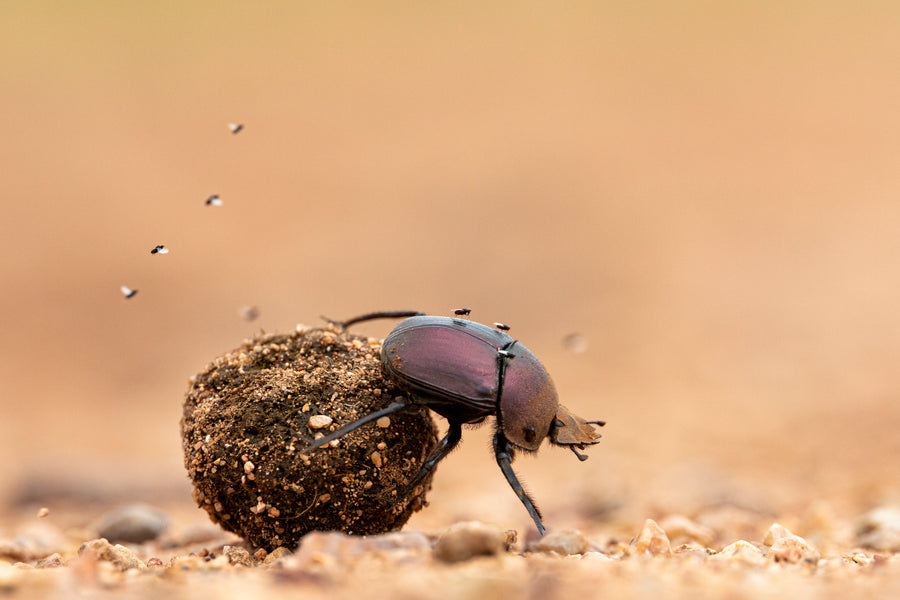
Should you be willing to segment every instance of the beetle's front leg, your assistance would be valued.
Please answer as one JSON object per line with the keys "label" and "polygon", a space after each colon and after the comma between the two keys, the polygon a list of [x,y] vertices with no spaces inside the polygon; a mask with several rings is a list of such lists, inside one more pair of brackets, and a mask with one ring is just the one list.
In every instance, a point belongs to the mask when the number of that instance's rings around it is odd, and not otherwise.
{"label": "beetle's front leg", "polygon": [[508,482],[523,504],[536,525],[538,530],[541,535],[545,534],[545,529],[542,523],[542,517],[539,510],[531,498],[521,485],[511,466],[513,458],[513,452],[508,442],[501,432],[497,431],[493,438],[493,444],[496,460]]}

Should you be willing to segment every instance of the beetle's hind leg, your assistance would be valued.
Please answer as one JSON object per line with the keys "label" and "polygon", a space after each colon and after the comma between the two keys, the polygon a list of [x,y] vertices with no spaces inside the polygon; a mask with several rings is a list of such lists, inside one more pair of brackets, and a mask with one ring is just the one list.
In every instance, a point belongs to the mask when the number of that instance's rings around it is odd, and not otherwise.
{"label": "beetle's hind leg", "polygon": [[493,444],[496,460],[508,482],[525,507],[535,524],[541,536],[545,533],[545,529],[543,525],[541,513],[531,498],[520,483],[511,466],[513,455],[509,443],[499,430],[493,436]]}
{"label": "beetle's hind leg", "polygon": [[336,326],[344,330],[354,324],[370,320],[389,318],[405,318],[415,316],[421,316],[426,314],[418,311],[377,311],[360,315],[344,321],[337,321],[324,316],[320,317],[328,323]]}
{"label": "beetle's hind leg", "polygon": [[353,422],[348,424],[325,436],[316,440],[307,448],[303,450],[303,453],[311,452],[329,443],[366,424],[385,416],[409,409],[411,405],[405,402],[395,402],[382,409],[369,414]]}
{"label": "beetle's hind leg", "polygon": [[[423,463],[411,480],[398,489],[396,489],[396,495],[400,498],[405,498],[432,472],[439,462],[459,444],[462,434],[462,424],[458,421],[449,421],[449,428],[447,433],[444,437],[432,451]],[[390,492],[395,490],[387,490]]]}

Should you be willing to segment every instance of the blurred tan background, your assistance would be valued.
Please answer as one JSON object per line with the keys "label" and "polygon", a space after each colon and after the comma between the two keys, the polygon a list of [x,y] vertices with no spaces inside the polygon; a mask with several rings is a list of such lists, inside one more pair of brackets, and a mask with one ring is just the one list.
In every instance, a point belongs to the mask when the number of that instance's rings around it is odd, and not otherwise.
{"label": "blurred tan background", "polygon": [[[594,494],[600,513],[614,505],[686,511],[698,503],[751,500],[778,513],[823,500],[839,510],[858,510],[900,496],[900,313],[900,35],[900,10],[894,2],[749,2],[393,3],[145,3],[4,3],[0,11],[0,112],[2,119],[0,354],[0,497],[16,499],[37,480],[77,479],[141,499],[159,490],[191,509],[177,428],[188,376],[260,328],[273,332],[377,309],[415,308],[438,314],[466,305],[480,322],[502,321],[545,361],[567,406],[608,423],[603,441],[583,465],[567,452],[549,449],[515,464],[552,521],[560,522],[573,494]],[[464,447],[440,466],[430,509],[414,517],[422,527],[477,517],[525,527],[529,520],[493,463],[487,429],[466,433]],[[588,340],[587,352],[573,354],[561,342],[572,331]],[[262,317],[248,324],[236,313],[244,305],[258,305]],[[384,337],[392,323],[373,323],[359,330]],[[118,291],[123,283],[140,291],[127,302]],[[166,257],[148,254],[160,242],[172,250]],[[223,207],[203,205],[213,192],[221,195]],[[234,137],[229,122],[246,124]]]}

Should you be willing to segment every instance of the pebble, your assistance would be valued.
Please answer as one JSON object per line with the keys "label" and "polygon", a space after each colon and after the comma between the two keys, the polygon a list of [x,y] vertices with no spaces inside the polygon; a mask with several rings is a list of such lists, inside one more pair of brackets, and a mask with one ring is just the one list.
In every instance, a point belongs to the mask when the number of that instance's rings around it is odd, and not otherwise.
{"label": "pebble", "polygon": [[777,523],[772,525],[763,538],[763,543],[770,548],[768,556],[777,562],[797,563],[801,561],[812,564],[817,564],[820,558],[819,552],[803,538],[792,533],[783,526]]}
{"label": "pebble", "polygon": [[697,523],[685,516],[681,515],[671,515],[663,519],[659,525],[665,531],[671,542],[695,542],[709,548],[713,544],[715,537],[713,530]]}
{"label": "pebble", "polygon": [[710,560],[726,562],[734,564],[753,565],[760,566],[766,564],[766,559],[762,550],[749,542],[744,540],[740,540],[728,545],[719,552],[710,556]]}
{"label": "pebble", "polygon": [[386,428],[390,427],[391,422],[389,417],[385,416],[376,420],[376,425],[380,428]]}
{"label": "pebble", "polygon": [[669,539],[664,530],[652,519],[647,519],[633,544],[633,549],[636,554],[649,554],[655,556],[670,556],[672,552]]}
{"label": "pebble", "polygon": [[269,565],[280,561],[292,555],[292,552],[288,549],[284,547],[277,547],[272,551],[267,554],[263,560],[263,563]]}
{"label": "pebble", "polygon": [[375,554],[384,559],[408,562],[410,555],[428,556],[432,545],[424,533],[416,531],[404,531],[365,536],[352,536],[337,532],[325,532],[313,531],[303,537],[299,547],[293,555],[285,548],[277,548],[267,555],[265,562],[278,560],[287,573],[304,572],[309,569],[324,570],[334,569],[337,573],[344,571],[347,565],[357,562],[362,556]]}
{"label": "pebble", "polygon": [[555,552],[561,555],[570,555],[583,554],[588,551],[590,547],[590,543],[581,531],[577,530],[563,530],[559,531],[552,531],[527,546],[530,551],[551,552]]}
{"label": "pebble", "polygon": [[169,519],[165,511],[143,504],[129,504],[104,513],[93,525],[93,529],[97,532],[98,537],[106,539],[114,543],[120,542],[143,543],[156,538],[169,527]]}
{"label": "pebble", "polygon": [[900,552],[900,508],[888,507],[879,507],[864,515],[858,525],[856,532],[856,541],[860,546],[886,552]]}
{"label": "pebble", "polygon": [[39,568],[56,568],[61,567],[66,565],[65,561],[60,553],[53,553],[37,561],[36,566]]}
{"label": "pebble", "polygon": [[310,417],[308,425],[312,429],[321,429],[326,427],[330,425],[333,421],[332,417],[325,415],[315,415]]}
{"label": "pebble", "polygon": [[67,539],[58,528],[44,521],[39,521],[31,524],[22,530],[11,540],[0,539],[0,559],[11,560],[15,562],[28,562],[38,560],[55,552],[63,552],[67,544]]}
{"label": "pebble", "polygon": [[512,542],[507,531],[493,525],[473,521],[456,523],[443,532],[435,544],[433,551],[434,558],[442,562],[453,563],[464,561],[479,556],[490,556],[500,554],[507,551]]}
{"label": "pebble", "polygon": [[82,543],[77,553],[80,558],[96,561],[104,561],[109,563],[119,571],[123,571],[134,568],[142,569],[145,565],[141,562],[131,550],[119,544],[113,545],[107,539],[101,538]]}
{"label": "pebble", "polygon": [[222,553],[227,558],[229,565],[238,565],[247,567],[251,567],[254,563],[248,550],[237,546],[227,545],[223,547]]}

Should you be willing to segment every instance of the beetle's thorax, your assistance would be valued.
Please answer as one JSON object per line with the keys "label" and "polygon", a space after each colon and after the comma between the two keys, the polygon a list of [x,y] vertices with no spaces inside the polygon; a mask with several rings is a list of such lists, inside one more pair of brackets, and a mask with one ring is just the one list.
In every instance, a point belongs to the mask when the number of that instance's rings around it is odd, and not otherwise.
{"label": "beetle's thorax", "polygon": [[541,363],[531,351],[521,344],[516,343],[511,350],[513,358],[506,359],[499,402],[498,418],[501,431],[510,442],[526,450],[534,451],[538,449],[544,439],[548,434],[559,405],[558,396],[554,383]]}

